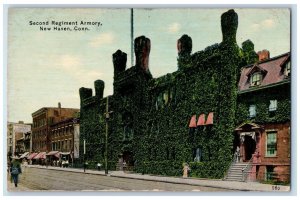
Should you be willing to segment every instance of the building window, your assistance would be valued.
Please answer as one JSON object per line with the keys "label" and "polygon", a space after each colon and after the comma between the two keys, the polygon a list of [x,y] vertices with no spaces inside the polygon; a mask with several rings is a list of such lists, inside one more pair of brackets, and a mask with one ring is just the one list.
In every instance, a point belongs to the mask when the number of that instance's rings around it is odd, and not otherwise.
{"label": "building window", "polygon": [[54,114],[57,118],[59,116],[59,112],[56,110],[54,110]]}
{"label": "building window", "polygon": [[266,174],[265,178],[267,182],[268,181],[273,180],[274,176],[274,168],[276,167],[272,166],[266,166],[266,172],[265,176]]}
{"label": "building window", "polygon": [[256,105],[250,105],[249,110],[249,117],[252,118],[256,117]]}
{"label": "building window", "polygon": [[266,152],[266,156],[276,156],[277,154],[277,132],[275,131],[271,131],[273,132],[267,132],[267,143]]}
{"label": "building window", "polygon": [[251,86],[257,86],[261,84],[262,76],[260,72],[255,72],[257,73],[252,74],[251,79]]}
{"label": "building window", "polygon": [[290,60],[288,63],[287,61],[284,71],[284,75],[287,77],[289,77],[291,72],[291,65]]}
{"label": "building window", "polygon": [[157,110],[163,107],[164,106],[164,102],[162,93],[160,93],[157,98],[156,105],[156,110]]}
{"label": "building window", "polygon": [[269,111],[276,111],[277,109],[277,100],[270,100]]}

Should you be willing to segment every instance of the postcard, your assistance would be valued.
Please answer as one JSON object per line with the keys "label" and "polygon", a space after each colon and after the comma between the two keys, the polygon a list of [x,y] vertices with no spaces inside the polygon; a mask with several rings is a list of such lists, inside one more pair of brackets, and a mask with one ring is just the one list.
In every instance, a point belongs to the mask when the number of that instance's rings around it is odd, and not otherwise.
{"label": "postcard", "polygon": [[93,192],[191,192],[195,194],[205,192],[291,192],[291,77],[293,72],[291,46],[291,11],[290,7],[264,8],[226,8],[222,7],[168,8],[40,7],[20,7],[10,6],[8,10],[7,39],[7,103],[6,166],[5,176],[7,180],[6,188],[9,193],[26,192],[88,191]]}

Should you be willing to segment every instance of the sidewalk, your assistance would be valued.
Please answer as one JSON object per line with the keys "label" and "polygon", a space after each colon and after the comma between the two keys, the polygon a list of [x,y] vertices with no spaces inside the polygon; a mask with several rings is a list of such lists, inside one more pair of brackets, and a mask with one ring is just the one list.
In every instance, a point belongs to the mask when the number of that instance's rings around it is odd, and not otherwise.
{"label": "sidewalk", "polygon": [[18,186],[16,188],[13,182],[13,180],[12,180],[10,175],[7,175],[7,183],[6,181],[7,185],[6,186],[8,194],[11,192],[22,192],[31,191],[30,189],[26,187],[21,183],[19,182]]}
{"label": "sidewalk", "polygon": [[[149,175],[145,175],[134,173],[128,173],[121,171],[109,171],[107,176],[116,177],[144,180],[162,182],[193,185],[198,186],[220,188],[225,189],[229,189],[242,191],[263,192],[290,192],[290,186],[272,185],[267,184],[263,184],[256,182],[247,182],[227,181],[219,180],[203,179],[191,178],[171,177],[161,176]],[[84,173],[84,169],[72,168],[64,168],[48,166],[48,167],[36,165],[29,165],[24,167],[42,168],[50,170],[54,170],[69,171],[79,173]],[[105,176],[105,170],[100,171],[92,170],[86,170],[85,174],[94,174],[101,175]]]}

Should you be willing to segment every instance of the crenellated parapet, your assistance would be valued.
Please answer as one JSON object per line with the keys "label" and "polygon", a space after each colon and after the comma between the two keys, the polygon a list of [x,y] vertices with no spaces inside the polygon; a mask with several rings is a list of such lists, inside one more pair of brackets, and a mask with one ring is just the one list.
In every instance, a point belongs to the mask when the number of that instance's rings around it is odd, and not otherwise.
{"label": "crenellated parapet", "polygon": [[100,80],[96,80],[94,83],[95,91],[95,96],[93,96],[93,92],[91,88],[85,88],[83,87],[79,89],[80,99],[81,107],[95,103],[100,100],[103,99],[103,96],[105,84],[104,81]]}

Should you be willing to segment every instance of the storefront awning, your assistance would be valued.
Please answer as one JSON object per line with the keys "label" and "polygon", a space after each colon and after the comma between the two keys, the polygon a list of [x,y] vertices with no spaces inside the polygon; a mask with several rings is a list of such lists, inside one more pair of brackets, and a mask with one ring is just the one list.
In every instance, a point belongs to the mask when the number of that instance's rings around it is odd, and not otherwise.
{"label": "storefront awning", "polygon": [[60,152],[61,155],[70,155],[70,152]]}
{"label": "storefront awning", "polygon": [[189,128],[195,128],[196,126],[196,115],[193,115],[191,119],[189,124]]}
{"label": "storefront awning", "polygon": [[46,152],[40,152],[40,153],[36,155],[33,159],[46,159]]}
{"label": "storefront awning", "polygon": [[201,114],[198,119],[197,126],[201,126],[205,125],[205,114]]}
{"label": "storefront awning", "polygon": [[58,158],[59,158],[60,152],[58,151],[52,151],[48,153],[47,152],[46,156],[54,156]]}
{"label": "storefront awning", "polygon": [[30,160],[34,158],[38,153],[33,153],[31,154],[26,158]]}
{"label": "storefront awning", "polygon": [[20,159],[24,158],[28,156],[29,152],[26,152],[20,156]]}

